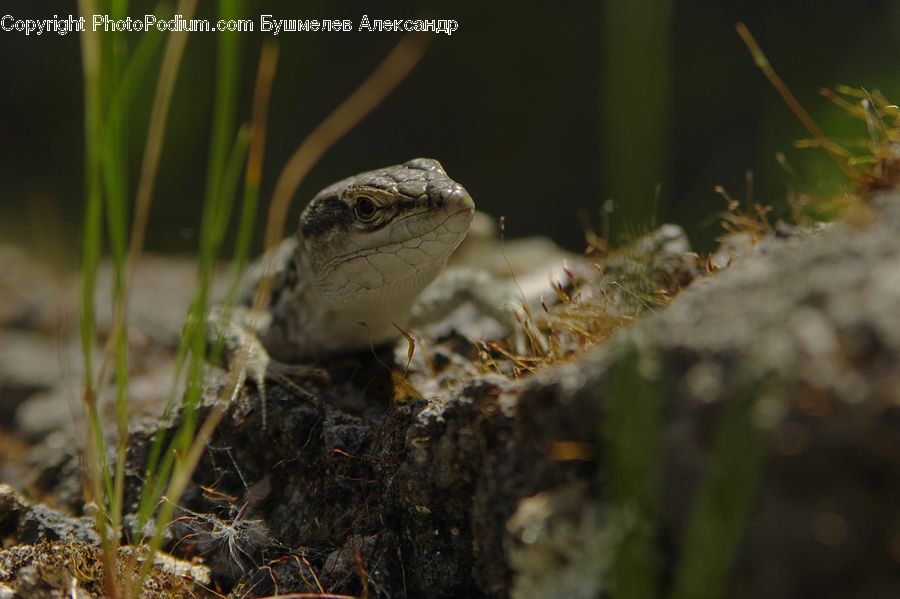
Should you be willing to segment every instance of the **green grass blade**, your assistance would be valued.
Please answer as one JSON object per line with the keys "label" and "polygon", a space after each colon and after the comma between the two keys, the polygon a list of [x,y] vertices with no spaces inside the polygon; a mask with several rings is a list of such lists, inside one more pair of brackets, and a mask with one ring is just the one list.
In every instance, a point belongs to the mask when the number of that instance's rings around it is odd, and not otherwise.
{"label": "green grass blade", "polygon": [[725,412],[713,448],[711,458],[699,490],[690,518],[680,561],[677,570],[671,599],[716,599],[722,596],[759,480],[768,444],[768,432],[756,422],[753,411],[763,385],[755,384],[744,389],[724,407]]}
{"label": "green grass blade", "polygon": [[[112,530],[118,538],[121,523],[128,433],[128,417],[126,397],[128,366],[127,322],[120,308],[124,303],[127,241],[128,231],[128,155],[127,126],[124,110],[113,110],[112,106],[127,58],[127,44],[122,32],[111,32],[103,37],[104,68],[103,91],[107,116],[104,126],[102,153],[103,178],[106,184],[105,199],[107,230],[114,275],[114,293],[115,323],[113,327],[115,354],[117,437],[115,472],[113,478],[113,492],[109,495],[108,504]],[[112,0],[109,7],[111,19],[123,19],[127,12],[127,2],[123,0]]]}
{"label": "green grass blade", "polygon": [[[104,589],[107,596],[118,596],[118,587],[115,575],[115,542],[107,532],[106,501],[112,494],[112,480],[108,473],[107,450],[97,404],[98,400],[92,356],[95,341],[96,321],[94,306],[96,278],[100,258],[102,239],[103,204],[101,176],[101,147],[103,136],[102,112],[104,95],[102,65],[102,51],[99,37],[91,31],[82,35],[82,64],[84,83],[85,161],[85,215],[82,229],[80,317],[79,321],[83,360],[83,400],[87,417],[88,434],[86,439],[85,462],[91,499],[98,508],[95,523],[100,537],[105,568]],[[79,10],[82,15],[94,14],[98,7],[90,0],[79,0]]]}
{"label": "green grass blade", "polygon": [[603,431],[609,450],[609,477],[610,493],[622,535],[617,544],[610,577],[614,597],[648,599],[658,596],[658,560],[656,545],[659,511],[661,439],[661,405],[664,395],[654,377],[646,371],[650,369],[649,359],[632,346],[618,358],[610,369],[608,407]]}
{"label": "green grass blade", "polygon": [[264,45],[261,51],[254,94],[253,109],[251,128],[251,141],[248,153],[244,195],[238,222],[238,230],[234,253],[234,271],[232,284],[229,293],[229,303],[234,301],[241,275],[248,259],[257,215],[259,194],[267,127],[269,100],[277,66],[279,46],[271,42]]}
{"label": "green grass blade", "polygon": [[[206,207],[213,207],[223,198],[219,188],[228,157],[229,148],[235,136],[237,103],[241,68],[241,53],[243,46],[243,34],[235,32],[220,32],[217,37],[216,87],[206,186]],[[237,19],[242,17],[244,1],[239,0],[219,0],[219,18],[224,19]]]}
{"label": "green grass blade", "polygon": [[[216,256],[224,239],[232,209],[234,194],[248,146],[246,130],[234,135],[240,78],[241,34],[225,32],[218,35],[217,75],[207,183],[200,237],[197,295],[192,303],[177,354],[176,378],[164,415],[169,417],[175,404],[176,393],[183,376],[187,377],[181,424],[173,439],[169,440],[167,450],[162,452],[167,443],[160,432],[156,435],[149,457],[146,474],[148,483],[144,487],[138,513],[138,523],[148,521],[175,467],[175,460],[192,442],[196,428],[196,409],[200,399],[204,357],[206,353],[205,317]],[[219,10],[221,19],[239,18],[244,13],[244,2],[235,0],[221,0]],[[160,522],[165,522],[166,515],[160,514]]]}
{"label": "green grass blade", "polygon": [[[152,554],[162,546],[164,526],[173,516],[175,507],[196,465],[196,446],[204,446],[212,430],[197,436],[197,423],[207,351],[206,328],[206,316],[216,259],[226,235],[238,184],[246,158],[249,141],[249,129],[245,126],[239,130],[219,174],[220,180],[208,183],[214,186],[215,192],[207,192],[200,239],[197,295],[192,303],[184,333],[190,350],[187,371],[187,383],[180,423],[168,450],[163,456],[161,468],[167,476],[156,476],[153,493],[165,486],[165,499],[157,516],[158,526],[148,545]],[[219,55],[220,61],[231,67],[217,69],[222,76],[217,82],[216,104],[221,103],[225,106],[214,111],[214,115],[226,114],[236,100],[237,89],[236,82],[232,77],[237,56],[230,49]],[[233,126],[227,123],[219,122],[214,125],[211,158],[211,162],[217,159],[222,131]],[[151,563],[149,559],[141,569],[139,580],[149,575]],[[149,505],[157,505],[152,496],[141,501]],[[233,8],[234,3],[223,1],[221,7]],[[211,173],[218,167],[210,166]]]}
{"label": "green grass blade", "polygon": [[653,217],[656,185],[663,183],[662,192],[667,192],[669,153],[669,131],[671,124],[672,39],[675,1],[671,0],[620,0],[603,3],[601,38],[603,43],[602,87],[605,91],[601,111],[603,165],[601,171],[605,198],[612,198],[616,204],[609,241],[617,245],[627,241],[631,231],[647,231]]}

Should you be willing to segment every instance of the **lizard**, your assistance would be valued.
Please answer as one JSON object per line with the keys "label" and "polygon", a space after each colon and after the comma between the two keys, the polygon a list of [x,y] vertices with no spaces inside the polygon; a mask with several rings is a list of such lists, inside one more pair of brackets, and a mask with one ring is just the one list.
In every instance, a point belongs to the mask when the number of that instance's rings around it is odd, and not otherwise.
{"label": "lizard", "polygon": [[[222,340],[225,364],[231,364],[242,351],[243,361],[235,394],[249,375],[265,400],[265,379],[269,377],[309,396],[290,382],[290,375],[306,371],[300,362],[368,349],[398,339],[408,327],[422,326],[468,300],[513,332],[516,320],[511,308],[515,295],[508,285],[477,269],[445,268],[448,257],[465,238],[476,211],[473,199],[463,186],[450,178],[437,159],[417,158],[400,164],[364,172],[337,182],[318,192],[302,211],[295,234],[280,243],[249,267],[241,283],[235,307],[214,307],[207,315],[207,336],[210,344]],[[267,306],[261,313],[250,306],[261,279],[272,276],[272,290]]]}

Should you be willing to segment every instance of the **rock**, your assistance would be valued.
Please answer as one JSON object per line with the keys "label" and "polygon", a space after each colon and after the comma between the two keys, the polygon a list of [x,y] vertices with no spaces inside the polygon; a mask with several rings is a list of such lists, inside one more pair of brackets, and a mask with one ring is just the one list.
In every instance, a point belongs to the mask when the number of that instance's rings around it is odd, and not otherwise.
{"label": "rock", "polygon": [[[266,419],[256,388],[248,384],[218,427],[179,506],[185,515],[214,522],[202,534],[233,540],[240,560],[211,556],[201,537],[186,534],[170,548],[185,555],[207,551],[216,581],[227,581],[234,597],[297,593],[448,597],[591,597],[643,588],[648,596],[707,594],[732,597],[888,597],[900,595],[900,302],[900,193],[872,198],[870,220],[774,235],[729,256],[730,266],[714,277],[701,278],[679,231],[667,227],[606,260],[591,281],[604,308],[629,307],[615,316],[634,325],[620,328],[603,344],[559,357],[545,368],[497,366],[504,358],[447,331],[420,344],[407,370],[405,339],[391,350],[324,363],[332,382],[297,381],[314,399],[300,397],[274,383],[267,387]],[[132,428],[125,505],[135,505],[157,423],[144,421]],[[206,385],[201,419],[226,389],[225,376],[214,371]],[[674,294],[690,280],[696,281],[666,306],[645,299]],[[178,421],[163,430],[170,438]]]}
{"label": "rock", "polygon": [[0,245],[0,325],[5,329],[26,329],[47,332],[58,332],[66,314],[71,312],[74,305],[63,291],[70,283],[70,279],[55,273],[47,266],[22,249],[14,246]]}
{"label": "rock", "polygon": [[[0,246],[0,367],[0,422],[11,422],[10,429],[25,440],[39,440],[56,431],[66,431],[76,438],[81,438],[83,410],[79,393],[83,376],[82,345],[77,334],[79,285],[73,278],[56,275],[21,249]],[[173,356],[196,285],[196,264],[193,258],[144,254],[135,273],[129,305],[129,387],[127,394],[133,416],[159,413],[169,396],[174,367]],[[110,333],[113,322],[113,268],[105,261],[98,270],[95,300],[97,327],[102,337]],[[101,414],[107,423],[115,423],[115,386],[109,383],[100,394]],[[216,271],[212,288],[213,297],[220,300],[228,286],[227,268],[219,267]],[[104,360],[103,349],[98,343],[91,358],[98,373]]]}
{"label": "rock", "polygon": [[17,543],[26,544],[35,544],[47,541],[74,541],[94,544],[99,543],[99,539],[89,519],[83,518],[74,518],[63,514],[42,504],[32,505],[7,485],[0,484],[0,534],[13,536]]}
{"label": "rock", "polygon": [[[0,538],[13,546],[0,549],[0,597],[44,598],[49,597],[103,597],[103,562],[99,539],[89,519],[69,517],[42,504],[33,505],[7,485],[0,485]],[[141,597],[164,597],[179,596],[183,593],[201,597],[212,596],[204,587],[210,583],[210,573],[208,568],[159,553],[154,560],[154,567],[145,581]],[[120,547],[116,558],[124,579],[132,582],[147,554],[146,547]]]}
{"label": "rock", "polygon": [[[141,341],[145,344],[174,347],[180,337],[189,306],[197,291],[197,266],[195,257],[185,256],[166,256],[147,253],[143,255],[135,273],[129,305],[128,322],[135,338],[132,342]],[[102,331],[110,331],[113,320],[113,271],[109,263],[105,263],[98,273],[96,303],[98,326]],[[211,296],[215,301],[224,297],[228,284],[228,269],[221,266],[214,270]]]}
{"label": "rock", "polygon": [[[364,397],[365,375],[337,381],[313,404],[270,390],[269,430],[261,437],[258,409],[236,411],[218,431],[215,447],[226,447],[248,485],[267,477],[269,490],[248,516],[265,522],[286,553],[302,551],[312,572],[329,572],[328,592],[401,594],[437,596],[593,596],[616,585],[615,561],[625,539],[646,528],[657,585],[689,585],[679,567],[692,550],[688,542],[705,523],[691,523],[707,485],[717,484],[709,465],[733,459],[745,477],[732,474],[733,515],[747,526],[720,542],[724,565],[709,575],[721,576],[724,594],[731,597],[823,596],[836,587],[867,589],[865,596],[889,596],[899,592],[897,531],[884,523],[900,521],[900,411],[900,320],[894,307],[900,304],[900,197],[884,197],[872,203],[880,216],[863,229],[846,223],[805,235],[778,236],[737,258],[729,269],[692,287],[672,303],[568,363],[544,369],[518,382],[476,375],[454,389],[431,386],[428,397],[391,408],[377,395]],[[650,443],[648,463],[658,473],[659,495],[649,494],[649,508],[623,503],[614,427],[648,427],[650,437],[628,440],[626,458],[641,454],[641,443]],[[247,501],[247,490],[226,462],[201,468],[198,481]],[[279,591],[317,592],[311,576]],[[718,439],[723,430],[741,434],[736,451]],[[622,378],[645,391],[631,398]],[[191,509],[204,510],[204,502],[195,493]],[[658,438],[652,426],[652,413],[660,414]],[[259,579],[251,570],[237,588]],[[253,592],[272,592],[264,583]]]}

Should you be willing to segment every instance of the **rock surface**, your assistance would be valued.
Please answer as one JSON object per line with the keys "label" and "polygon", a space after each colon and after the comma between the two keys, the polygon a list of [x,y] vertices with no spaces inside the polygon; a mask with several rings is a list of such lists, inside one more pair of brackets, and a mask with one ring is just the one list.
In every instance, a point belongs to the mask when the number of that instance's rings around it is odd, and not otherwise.
{"label": "rock surface", "polygon": [[[594,597],[629,587],[629,572],[621,567],[634,543],[645,542],[645,575],[661,596],[700,589],[730,597],[892,597],[900,594],[900,303],[900,193],[873,198],[863,218],[812,232],[779,231],[714,277],[698,280],[670,304],[617,331],[607,342],[527,376],[511,377],[508,370],[473,366],[485,351],[449,334],[420,347],[406,371],[406,347],[329,364],[330,385],[302,383],[315,399],[302,399],[274,384],[269,387],[265,426],[256,390],[248,385],[215,433],[181,505],[181,517],[171,531],[178,554],[203,555],[215,578],[234,597],[326,592],[386,597]],[[156,424],[147,421],[134,427],[128,472],[142,472]],[[614,293],[636,293],[611,269],[600,281]],[[206,409],[226,384],[223,375],[212,372],[207,390]],[[134,475],[128,485],[129,504],[134,504],[142,482]],[[684,276],[683,263],[662,267]]]}
{"label": "rock surface", "polygon": [[[8,548],[0,548],[0,597],[14,597],[26,599],[52,597],[103,597],[102,562],[98,538],[89,519],[69,517],[44,505],[32,504],[8,486],[0,484],[0,539],[15,539],[15,544]],[[162,598],[187,594],[200,597],[213,596],[203,587],[211,582],[208,568],[161,555],[155,560],[156,568],[144,585],[142,596]],[[125,573],[136,574],[144,555],[139,551],[126,546],[119,551],[118,567]]]}
{"label": "rock surface", "polygon": [[[658,515],[650,509],[659,584],[690,588],[689,576],[680,571],[704,486],[718,484],[748,505],[733,508],[741,522],[733,568],[725,570],[725,597],[887,597],[900,591],[900,311],[900,196],[875,199],[868,223],[839,225],[807,235],[775,235],[716,277],[695,284],[669,306],[621,331],[609,342],[570,361],[517,381],[494,375],[475,376],[451,393],[390,407],[375,389],[380,366],[373,365],[323,391],[318,405],[274,392],[269,405],[270,430],[260,437],[259,410],[234,410],[212,445],[228,448],[248,487],[239,482],[228,460],[220,459],[209,480],[255,506],[252,511],[281,546],[303,554],[325,588],[335,592],[407,596],[596,596],[617,582],[612,564],[628,531],[627,503],[617,491],[615,452],[648,444],[659,479]],[[274,593],[273,577],[280,590],[317,591],[290,562],[281,562],[271,575],[249,571],[232,592]],[[658,405],[660,436],[618,446],[612,426],[654,432],[652,421],[624,422],[619,408],[640,414],[647,404]],[[617,384],[637,372],[636,385]],[[718,514],[699,512],[714,525]],[[248,489],[263,489],[252,499]]]}

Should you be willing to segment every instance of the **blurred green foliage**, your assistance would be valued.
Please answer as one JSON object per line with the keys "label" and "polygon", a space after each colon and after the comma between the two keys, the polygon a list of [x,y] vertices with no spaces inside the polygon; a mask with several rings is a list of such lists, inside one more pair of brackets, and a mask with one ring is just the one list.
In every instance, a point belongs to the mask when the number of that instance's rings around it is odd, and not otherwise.
{"label": "blurred green foliage", "polygon": [[[900,98],[900,75],[894,58],[900,54],[900,3],[883,0],[836,2],[734,0],[715,2],[657,0],[566,4],[543,2],[445,4],[407,0],[371,3],[274,0],[249,8],[254,19],[264,12],[283,18],[338,19],[431,17],[456,19],[461,26],[451,37],[440,36],[422,63],[392,96],[326,156],[301,189],[293,214],[322,186],[355,172],[422,155],[434,156],[471,191],[481,209],[506,217],[510,235],[546,234],[574,250],[583,245],[579,211],[598,223],[602,201],[617,199],[616,230],[641,229],[650,220],[656,185],[661,184],[657,219],[683,223],[701,249],[709,248],[718,230],[712,217],[725,203],[711,189],[721,184],[735,197],[743,196],[745,170],[755,171],[756,200],[781,206],[789,180],[773,156],[783,150],[808,189],[828,191],[842,180],[826,156],[791,146],[805,131],[756,69],[734,30],[736,20],[746,22],[779,73],[831,137],[864,136],[861,126],[817,94],[818,87],[842,83],[880,89],[890,98]],[[0,177],[2,181],[0,239],[27,243],[49,258],[72,265],[83,204],[83,119],[78,35],[29,37],[0,31],[0,59],[3,75]],[[306,134],[368,74],[400,37],[394,33],[316,33],[279,34],[282,53],[273,95],[261,199],[266,202],[282,164]],[[216,34],[192,34],[175,92],[148,236],[149,249],[195,252],[208,160]],[[127,115],[129,180],[132,197],[153,89],[148,83],[136,95]],[[256,31],[244,39],[237,114],[241,122],[249,117],[253,71],[265,34]],[[19,18],[44,18],[76,12],[75,2],[4,1],[4,12]],[[154,2],[132,2],[130,14],[152,13]],[[203,1],[198,16],[213,18],[215,3]],[[124,38],[133,51],[142,34],[131,33]]]}

